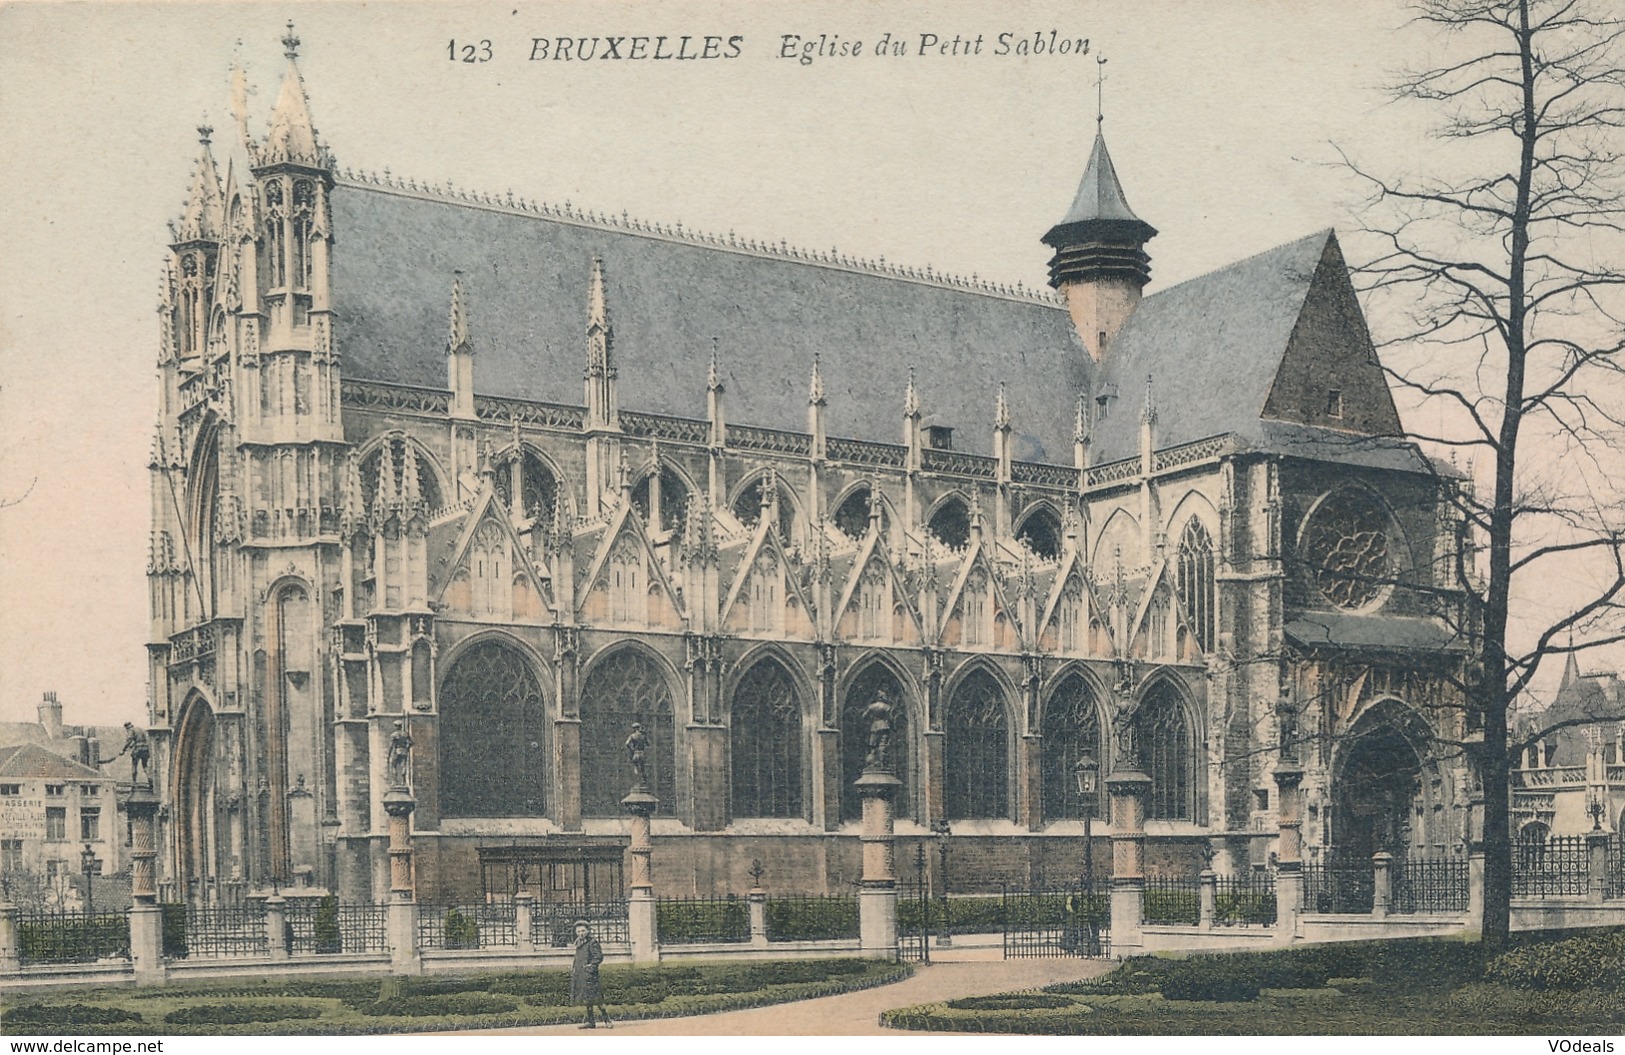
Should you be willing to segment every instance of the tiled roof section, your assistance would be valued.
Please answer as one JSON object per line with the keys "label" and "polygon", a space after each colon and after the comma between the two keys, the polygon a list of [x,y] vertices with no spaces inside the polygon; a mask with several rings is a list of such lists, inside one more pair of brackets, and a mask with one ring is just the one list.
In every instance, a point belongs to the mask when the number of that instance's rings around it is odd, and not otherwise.
{"label": "tiled roof section", "polygon": [[1139,447],[1140,408],[1149,374],[1157,406],[1167,410],[1158,417],[1157,444],[1161,448],[1225,433],[1257,438],[1263,406],[1331,233],[1328,229],[1146,296],[1111,344],[1100,385],[1116,392],[1105,418],[1093,426],[1091,459],[1100,464],[1136,455]]}
{"label": "tiled roof section", "polygon": [[0,778],[17,779],[56,779],[69,780],[102,779],[102,774],[96,770],[55,754],[35,744],[23,744],[14,747],[0,748]]}
{"label": "tiled roof section", "polygon": [[1139,220],[1127,202],[1102,134],[1097,133],[1086,168],[1071,208],[1060,224],[1064,225],[1094,220]]}
{"label": "tiled roof section", "polygon": [[332,271],[346,377],[444,388],[447,380],[442,344],[452,271],[462,269],[475,357],[475,390],[482,394],[578,404],[585,361],[588,281],[594,256],[603,259],[622,409],[703,418],[711,338],[719,338],[727,420],[792,430],[805,427],[808,371],[816,354],[827,393],[827,428],[832,436],[899,442],[908,366],[915,366],[921,407],[937,422],[954,426],[956,447],[985,453],[991,449],[991,388],[1006,381],[1018,459],[1070,461],[1074,393],[1090,387],[1090,365],[1064,312],[1049,295],[770,247],[552,210],[375,184],[348,178],[331,195],[336,246]]}

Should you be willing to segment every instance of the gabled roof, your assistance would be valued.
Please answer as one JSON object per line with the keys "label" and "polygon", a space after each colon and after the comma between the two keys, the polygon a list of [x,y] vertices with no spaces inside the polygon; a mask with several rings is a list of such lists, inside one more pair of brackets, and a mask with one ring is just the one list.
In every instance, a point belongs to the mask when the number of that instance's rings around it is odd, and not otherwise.
{"label": "gabled roof", "polygon": [[19,779],[53,779],[70,780],[103,779],[103,774],[92,768],[51,752],[36,744],[22,744],[12,747],[0,748],[0,778]]}
{"label": "gabled roof", "polygon": [[1073,400],[1090,386],[1091,366],[1064,311],[1053,301],[794,255],[633,228],[628,221],[591,221],[342,180],[331,195],[335,247],[332,272],[345,377],[444,388],[448,382],[444,351],[446,291],[453,269],[462,269],[477,393],[580,405],[587,346],[586,300],[594,257],[614,280],[609,293],[621,409],[704,418],[706,411],[706,365],[717,337],[728,422],[800,430],[806,425],[808,371],[819,356],[830,436],[898,443],[909,367],[914,365],[922,410],[955,429],[956,448],[989,453],[993,422],[985,392],[1005,380],[1017,459],[1070,460]]}

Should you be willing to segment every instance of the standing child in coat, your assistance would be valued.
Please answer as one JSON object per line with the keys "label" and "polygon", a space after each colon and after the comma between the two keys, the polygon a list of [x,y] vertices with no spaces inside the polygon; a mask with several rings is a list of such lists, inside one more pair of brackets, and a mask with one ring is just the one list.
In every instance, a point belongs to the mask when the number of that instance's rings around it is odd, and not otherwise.
{"label": "standing child in coat", "polygon": [[599,941],[592,934],[589,924],[582,919],[574,923],[575,938],[574,957],[571,974],[571,995],[572,1003],[586,1006],[586,1020],[580,1028],[596,1028],[594,1012],[595,1007],[601,1012],[606,1028],[613,1028],[603,1000],[598,968],[604,959]]}

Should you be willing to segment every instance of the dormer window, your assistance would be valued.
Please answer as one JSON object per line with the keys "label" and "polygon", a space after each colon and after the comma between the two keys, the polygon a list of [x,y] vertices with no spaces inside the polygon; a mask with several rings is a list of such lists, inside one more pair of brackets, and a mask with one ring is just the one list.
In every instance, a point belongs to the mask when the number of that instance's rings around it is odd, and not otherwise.
{"label": "dormer window", "polygon": [[926,425],[924,429],[926,445],[929,449],[942,450],[953,450],[952,441],[953,427],[941,425]]}
{"label": "dormer window", "polygon": [[1325,414],[1328,418],[1341,419],[1343,415],[1343,398],[1341,390],[1337,389],[1328,390]]}

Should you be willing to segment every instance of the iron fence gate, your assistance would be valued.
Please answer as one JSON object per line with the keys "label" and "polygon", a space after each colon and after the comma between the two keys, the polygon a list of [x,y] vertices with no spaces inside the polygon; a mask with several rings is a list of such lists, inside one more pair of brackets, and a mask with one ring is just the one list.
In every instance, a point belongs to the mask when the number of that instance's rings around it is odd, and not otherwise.
{"label": "iron fence gate", "polygon": [[897,933],[898,937],[897,957],[900,962],[930,963],[930,940],[933,924],[933,900],[925,866],[923,845],[916,846],[913,878],[902,881],[898,907]]}
{"label": "iron fence gate", "polygon": [[1073,956],[1096,958],[1110,958],[1110,904],[1106,883],[1080,881],[1074,884],[1050,888],[1030,889],[1003,887],[1001,895],[1001,916],[1003,927],[1003,954],[1005,958]]}

